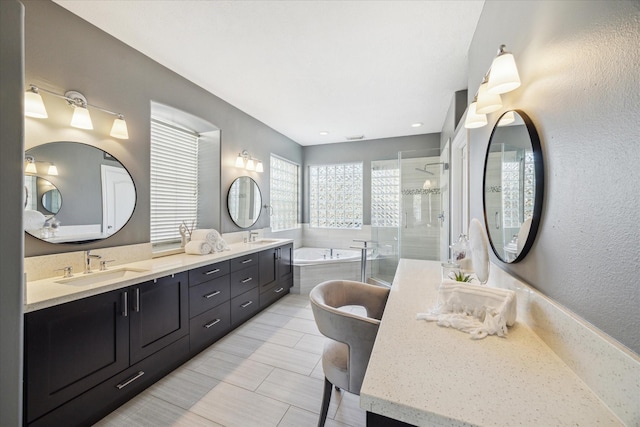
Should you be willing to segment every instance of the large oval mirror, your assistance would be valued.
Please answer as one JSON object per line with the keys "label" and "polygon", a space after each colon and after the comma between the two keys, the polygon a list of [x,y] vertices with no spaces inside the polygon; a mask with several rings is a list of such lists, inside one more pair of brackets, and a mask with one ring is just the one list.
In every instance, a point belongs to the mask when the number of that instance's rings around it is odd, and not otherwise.
{"label": "large oval mirror", "polygon": [[261,212],[262,202],[260,190],[256,182],[251,178],[247,176],[243,176],[234,180],[229,190],[227,203],[230,216],[234,223],[241,228],[246,228],[250,227],[256,223]]}
{"label": "large oval mirror", "polygon": [[25,200],[24,223],[25,231],[37,238],[52,243],[83,243],[107,238],[118,231],[127,223],[134,211],[136,200],[135,186],[129,173],[118,160],[101,149],[82,143],[61,141],[49,143],[34,147],[26,151],[31,167],[35,167],[35,172],[28,172],[25,176]]}
{"label": "large oval mirror", "polygon": [[520,110],[506,111],[500,118],[493,129],[486,154],[484,176],[484,192],[483,196],[485,223],[492,248],[497,257],[503,262],[512,263],[522,260],[533,245],[541,216],[544,184],[544,169],[540,141],[534,125],[528,116]]}

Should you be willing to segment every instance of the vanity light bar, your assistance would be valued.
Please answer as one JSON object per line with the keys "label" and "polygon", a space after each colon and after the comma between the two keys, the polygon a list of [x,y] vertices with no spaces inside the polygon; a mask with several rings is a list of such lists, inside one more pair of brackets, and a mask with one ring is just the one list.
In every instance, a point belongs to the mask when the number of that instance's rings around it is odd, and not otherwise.
{"label": "vanity light bar", "polygon": [[25,93],[25,116],[37,118],[47,118],[48,116],[40,92],[44,92],[65,100],[69,105],[74,107],[74,113],[70,124],[75,127],[85,129],[93,129],[88,107],[116,116],[109,136],[120,139],[128,139],[128,132],[126,122],[123,114],[111,111],[88,103],[85,96],[76,91],[67,91],[64,95],[30,84],[30,88]]}

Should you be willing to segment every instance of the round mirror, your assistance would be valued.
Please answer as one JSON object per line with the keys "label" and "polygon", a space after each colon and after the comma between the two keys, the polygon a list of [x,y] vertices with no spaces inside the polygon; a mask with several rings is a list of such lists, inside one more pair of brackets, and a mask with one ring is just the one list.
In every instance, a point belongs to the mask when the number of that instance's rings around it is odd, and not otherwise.
{"label": "round mirror", "polygon": [[483,197],[485,224],[493,251],[500,260],[507,263],[514,263],[523,259],[533,244],[541,217],[544,184],[542,151],[539,138],[531,119],[522,111],[515,110],[505,112],[498,121],[492,132],[485,160]]}
{"label": "round mirror", "polygon": [[261,212],[262,202],[260,190],[256,182],[251,178],[247,176],[243,176],[234,180],[229,190],[227,203],[230,216],[234,223],[241,228],[246,228],[250,227],[256,223]]}
{"label": "round mirror", "polygon": [[37,172],[25,174],[25,192],[27,199],[25,203],[24,220],[25,231],[37,238],[52,243],[83,243],[107,238],[118,231],[126,224],[133,213],[136,201],[136,193],[133,181],[129,173],[119,161],[111,155],[98,148],[82,143],[61,141],[49,143],[31,148],[25,152]]}

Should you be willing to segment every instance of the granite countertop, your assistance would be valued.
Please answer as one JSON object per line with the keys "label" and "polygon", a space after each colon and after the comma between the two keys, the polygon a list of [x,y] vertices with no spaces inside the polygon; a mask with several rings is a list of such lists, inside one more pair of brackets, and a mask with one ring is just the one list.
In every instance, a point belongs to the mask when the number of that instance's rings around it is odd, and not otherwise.
{"label": "granite countertop", "polygon": [[360,395],[360,407],[368,411],[416,425],[479,426],[515,426],[624,425],[615,415],[557,355],[525,324],[517,321],[505,338],[489,336],[482,340],[471,340],[469,334],[453,329],[438,326],[434,323],[416,319],[416,313],[427,311],[435,305],[441,275],[439,262],[402,259],[397,271],[374,347]]}
{"label": "granite countertop", "polygon": [[[65,280],[60,276],[27,282],[25,286],[24,311],[26,313],[110,291],[154,279],[242,256],[294,242],[290,239],[270,239],[266,243],[237,243],[229,245],[230,250],[206,255],[177,254],[119,265],[110,268],[104,272],[96,271],[90,275],[98,276],[102,274],[127,269],[126,277],[101,281],[95,284],[76,285],[72,282],[66,283],[58,283]],[[74,277],[83,278],[84,273],[75,273]]]}

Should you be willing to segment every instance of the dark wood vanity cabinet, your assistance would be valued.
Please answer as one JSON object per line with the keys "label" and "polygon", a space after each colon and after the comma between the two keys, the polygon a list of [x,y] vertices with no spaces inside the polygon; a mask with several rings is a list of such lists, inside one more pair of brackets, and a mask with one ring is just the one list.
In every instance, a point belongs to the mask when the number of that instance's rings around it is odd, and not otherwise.
{"label": "dark wood vanity cabinet", "polygon": [[95,422],[239,325],[288,292],[293,280],[293,272],[291,264],[293,244],[283,246],[239,257],[29,313],[25,315],[25,422],[29,427],[90,425]]}
{"label": "dark wood vanity cabinet", "polygon": [[[188,357],[188,276],[185,272],[37,311],[25,314],[25,416],[28,426],[85,425],[98,419],[178,365]],[[150,356],[163,363],[151,363]]]}

